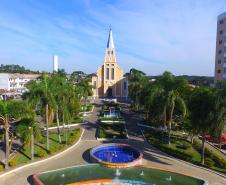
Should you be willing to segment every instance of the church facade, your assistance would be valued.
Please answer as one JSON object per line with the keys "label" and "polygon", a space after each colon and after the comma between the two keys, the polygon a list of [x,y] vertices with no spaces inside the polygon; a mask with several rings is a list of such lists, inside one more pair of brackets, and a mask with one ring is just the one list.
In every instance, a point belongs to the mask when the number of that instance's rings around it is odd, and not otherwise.
{"label": "church facade", "polygon": [[109,34],[106,51],[105,54],[104,64],[98,69],[96,75],[92,77],[93,95],[94,97],[107,98],[127,98],[128,96],[128,80],[124,77],[123,76],[123,71],[119,66],[117,62],[114,43],[112,31],[110,28]]}

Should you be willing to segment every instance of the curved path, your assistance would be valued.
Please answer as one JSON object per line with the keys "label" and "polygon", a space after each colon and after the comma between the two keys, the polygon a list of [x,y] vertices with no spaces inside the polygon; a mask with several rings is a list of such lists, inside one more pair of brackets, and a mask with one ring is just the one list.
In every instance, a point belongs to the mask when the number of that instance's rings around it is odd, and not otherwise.
{"label": "curved path", "polygon": [[[84,125],[85,131],[80,142],[71,150],[56,158],[52,159],[40,164],[36,164],[32,166],[26,167],[21,170],[14,172],[3,177],[0,176],[0,185],[24,185],[31,184],[31,175],[33,174],[65,167],[88,163],[88,151],[89,149],[102,143],[102,142],[96,140],[96,123],[98,112],[100,108],[98,103],[92,114],[88,118],[88,124]],[[129,136],[129,140],[127,140],[121,142],[129,144],[143,152],[144,156],[144,164],[159,168],[164,168],[164,169],[178,172],[205,179],[209,181],[209,185],[226,185],[226,178],[222,176],[218,175],[214,172],[203,169],[193,165],[170,157],[156,149],[147,143],[143,138],[140,129],[137,125],[139,121],[136,115],[133,114],[126,110],[125,106],[124,113],[127,123],[127,128]]]}

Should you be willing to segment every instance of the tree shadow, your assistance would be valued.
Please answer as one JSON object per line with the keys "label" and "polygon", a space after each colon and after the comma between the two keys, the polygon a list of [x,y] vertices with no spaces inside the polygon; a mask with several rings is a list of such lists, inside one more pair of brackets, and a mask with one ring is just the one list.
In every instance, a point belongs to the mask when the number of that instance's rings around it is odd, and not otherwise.
{"label": "tree shadow", "polygon": [[35,185],[33,181],[33,175],[31,175],[27,177],[27,182],[31,185]]}
{"label": "tree shadow", "polygon": [[21,150],[17,150],[17,152],[23,155],[30,160],[31,160],[31,157],[29,156]]}
{"label": "tree shadow", "polygon": [[49,137],[49,140],[53,141],[57,143],[59,143],[59,141],[53,138]]}
{"label": "tree shadow", "polygon": [[91,148],[87,150],[82,154],[82,158],[87,162],[90,163],[91,162],[90,157],[90,152]]}
{"label": "tree shadow", "polygon": [[49,151],[44,147],[41,145],[37,143],[34,145],[46,151],[47,152]]}

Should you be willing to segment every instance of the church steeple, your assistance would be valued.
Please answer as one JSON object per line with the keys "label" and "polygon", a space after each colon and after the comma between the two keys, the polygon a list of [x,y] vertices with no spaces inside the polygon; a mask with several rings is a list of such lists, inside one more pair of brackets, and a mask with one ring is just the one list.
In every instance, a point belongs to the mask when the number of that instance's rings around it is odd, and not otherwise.
{"label": "church steeple", "polygon": [[110,27],[108,40],[107,44],[107,48],[112,49],[114,49],[114,44],[113,37],[112,30]]}

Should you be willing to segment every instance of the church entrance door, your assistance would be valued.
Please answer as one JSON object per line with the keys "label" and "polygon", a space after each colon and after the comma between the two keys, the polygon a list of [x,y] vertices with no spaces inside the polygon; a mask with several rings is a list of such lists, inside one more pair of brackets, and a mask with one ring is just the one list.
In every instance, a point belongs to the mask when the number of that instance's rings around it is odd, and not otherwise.
{"label": "church entrance door", "polygon": [[108,98],[112,98],[113,96],[112,88],[110,86],[107,90],[107,93],[106,94]]}

